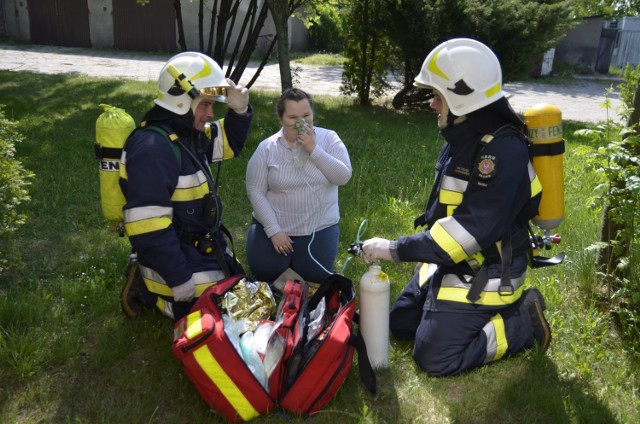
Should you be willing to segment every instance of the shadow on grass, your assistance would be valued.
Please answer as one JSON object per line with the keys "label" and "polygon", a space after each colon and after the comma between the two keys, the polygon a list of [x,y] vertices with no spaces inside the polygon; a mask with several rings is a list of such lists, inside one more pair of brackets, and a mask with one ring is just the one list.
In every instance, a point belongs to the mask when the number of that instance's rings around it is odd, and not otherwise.
{"label": "shadow on grass", "polygon": [[440,379],[435,396],[440,397],[448,407],[450,422],[499,423],[509,422],[540,423],[584,422],[616,423],[617,421],[607,406],[595,396],[590,394],[591,388],[575,380],[560,379],[555,363],[548,357],[529,351],[516,356],[473,371],[462,378],[457,377]]}

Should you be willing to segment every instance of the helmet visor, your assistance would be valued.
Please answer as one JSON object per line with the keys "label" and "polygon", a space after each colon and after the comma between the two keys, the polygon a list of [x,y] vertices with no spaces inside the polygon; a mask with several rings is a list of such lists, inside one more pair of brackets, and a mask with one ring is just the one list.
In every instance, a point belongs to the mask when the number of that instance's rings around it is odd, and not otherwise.
{"label": "helmet visor", "polygon": [[220,86],[216,87],[208,87],[200,89],[200,95],[203,96],[211,96],[215,97],[222,96],[226,96],[227,94],[227,87],[223,87]]}
{"label": "helmet visor", "polygon": [[433,87],[419,82],[418,81],[414,81],[413,84],[413,86],[424,89],[433,90]]}

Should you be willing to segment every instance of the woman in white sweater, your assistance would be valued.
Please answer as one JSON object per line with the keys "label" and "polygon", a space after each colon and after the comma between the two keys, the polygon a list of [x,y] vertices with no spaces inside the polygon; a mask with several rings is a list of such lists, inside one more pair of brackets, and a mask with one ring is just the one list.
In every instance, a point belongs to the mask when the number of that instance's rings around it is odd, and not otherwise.
{"label": "woman in white sweater", "polygon": [[335,131],[313,126],[313,100],[309,94],[299,89],[294,88],[285,90],[276,105],[276,113],[283,128],[261,142],[248,163],[246,175],[247,193],[253,209],[253,219],[247,234],[247,258],[254,278],[259,281],[272,282],[288,268],[294,269],[305,281],[320,283],[333,272],[333,265],[337,255],[339,232],[338,186],[346,184],[351,178],[352,168],[346,147]]}

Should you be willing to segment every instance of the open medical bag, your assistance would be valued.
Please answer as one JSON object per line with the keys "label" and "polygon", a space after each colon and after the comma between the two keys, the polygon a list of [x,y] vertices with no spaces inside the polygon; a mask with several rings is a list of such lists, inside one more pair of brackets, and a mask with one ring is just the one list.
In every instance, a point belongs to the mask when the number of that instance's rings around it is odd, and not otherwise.
{"label": "open medical bag", "polygon": [[226,334],[222,314],[218,305],[218,300],[240,282],[244,280],[244,276],[233,276],[222,280],[207,289],[195,303],[191,313],[181,319],[176,323],[174,331],[173,354],[181,361],[184,370],[208,406],[232,422],[247,421],[276,409],[276,402],[263,387],[251,371]]}
{"label": "open medical bag", "polygon": [[297,281],[287,281],[272,324],[272,329],[262,358],[267,380],[257,378],[225,332],[225,320],[221,311],[220,299],[237,285],[247,281],[243,276],[230,277],[207,289],[194,305],[192,312],[175,324],[173,351],[202,397],[211,408],[232,422],[247,421],[273,411],[279,406],[292,413],[310,415],[322,409],[335,395],[346,379],[351,367],[354,353],[358,350],[360,377],[369,391],[376,393],[375,375],[370,365],[362,338],[353,331],[356,302],[355,291],[350,280],[335,273],[322,283],[314,294],[308,297],[308,285]]}
{"label": "open medical bag", "polygon": [[[333,274],[327,278],[308,301],[306,307],[299,315],[299,322],[314,322],[312,314],[321,304],[322,316],[325,321],[319,330],[303,324],[300,340],[296,345],[287,363],[287,373],[279,403],[284,409],[297,414],[310,415],[322,409],[335,395],[346,379],[351,368],[354,353],[358,351],[358,362],[361,379],[366,388],[372,393],[376,393],[376,379],[368,358],[364,341],[360,335],[355,333],[353,329],[356,310],[356,298],[353,283],[347,278],[337,274]],[[314,329],[318,334],[310,334]]]}

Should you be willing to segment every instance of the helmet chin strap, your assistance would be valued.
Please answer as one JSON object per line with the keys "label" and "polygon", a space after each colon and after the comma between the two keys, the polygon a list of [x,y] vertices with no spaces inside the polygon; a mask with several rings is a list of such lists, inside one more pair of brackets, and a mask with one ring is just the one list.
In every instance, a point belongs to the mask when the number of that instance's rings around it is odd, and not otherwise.
{"label": "helmet chin strap", "polygon": [[442,109],[441,113],[438,119],[438,127],[441,129],[452,127],[465,121],[466,119],[466,115],[461,116],[455,115],[452,113],[448,106],[446,99],[441,94]]}
{"label": "helmet chin strap", "polygon": [[454,126],[457,116],[455,115],[450,111],[448,111],[446,118],[446,125],[447,127],[451,127]]}
{"label": "helmet chin strap", "polygon": [[449,108],[446,99],[441,93],[439,96],[442,106],[440,115],[438,118],[438,127],[441,129],[447,128],[453,126],[455,122],[454,122],[457,116],[452,113]]}

